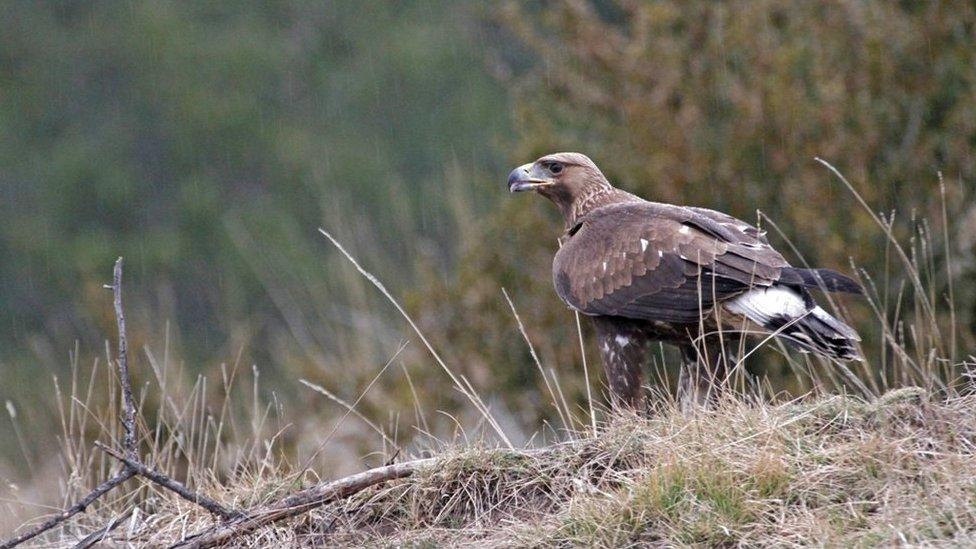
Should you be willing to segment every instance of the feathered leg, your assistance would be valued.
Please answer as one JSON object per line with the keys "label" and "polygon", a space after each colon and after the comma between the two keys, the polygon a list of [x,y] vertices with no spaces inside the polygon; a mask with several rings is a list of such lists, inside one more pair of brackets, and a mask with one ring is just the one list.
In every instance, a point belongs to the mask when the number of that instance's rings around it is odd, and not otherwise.
{"label": "feathered leg", "polygon": [[640,324],[622,319],[602,317],[593,317],[603,364],[610,388],[612,404],[616,406],[623,406],[642,411],[645,403],[643,387],[643,367],[646,361],[650,342]]}
{"label": "feathered leg", "polygon": [[697,345],[690,342],[681,346],[683,361],[679,375],[677,394],[678,402],[682,409],[687,412],[699,406],[703,406],[716,401],[729,382],[729,373],[735,365],[741,337],[735,334],[723,333],[720,337],[716,334],[705,337]]}

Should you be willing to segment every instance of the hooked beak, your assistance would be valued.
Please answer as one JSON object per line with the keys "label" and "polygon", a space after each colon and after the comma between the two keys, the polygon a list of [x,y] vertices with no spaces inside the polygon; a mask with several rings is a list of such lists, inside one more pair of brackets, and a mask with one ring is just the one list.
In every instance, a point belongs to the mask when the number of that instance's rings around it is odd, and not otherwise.
{"label": "hooked beak", "polygon": [[508,177],[508,186],[511,193],[535,190],[552,185],[552,181],[544,178],[538,177],[534,168],[534,164],[529,163],[521,166],[513,170]]}

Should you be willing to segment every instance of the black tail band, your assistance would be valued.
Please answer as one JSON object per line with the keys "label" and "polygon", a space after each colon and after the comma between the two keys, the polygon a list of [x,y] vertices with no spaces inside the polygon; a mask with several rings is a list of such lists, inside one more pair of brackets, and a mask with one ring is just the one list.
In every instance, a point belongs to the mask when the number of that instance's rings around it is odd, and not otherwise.
{"label": "black tail band", "polygon": [[783,269],[780,280],[781,283],[797,285],[810,288],[817,288],[829,292],[836,292],[863,295],[864,291],[862,286],[855,280],[841,273],[828,269],[808,269],[787,267]]}

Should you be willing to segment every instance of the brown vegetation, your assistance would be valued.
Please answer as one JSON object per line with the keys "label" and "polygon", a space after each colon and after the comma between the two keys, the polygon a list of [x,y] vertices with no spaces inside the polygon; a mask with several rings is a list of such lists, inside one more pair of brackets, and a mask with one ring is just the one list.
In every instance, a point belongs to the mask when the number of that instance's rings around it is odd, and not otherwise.
{"label": "brown vegetation", "polygon": [[[114,521],[117,526],[104,534],[108,540],[154,546],[222,541],[238,546],[372,545],[623,546],[648,544],[842,545],[882,545],[890,543],[972,543],[975,529],[976,437],[972,395],[938,399],[919,388],[905,388],[871,401],[838,396],[772,405],[731,400],[688,417],[665,405],[652,418],[612,415],[599,424],[599,432],[581,431],[543,449],[515,450],[483,447],[476,443],[440,447],[434,457],[406,463],[385,479],[394,479],[407,471],[413,476],[364,489],[320,506],[284,505],[290,492],[316,479],[284,464],[240,463],[242,473],[204,487],[229,507],[255,506],[253,528],[237,531],[232,526],[248,522],[233,519],[214,531],[215,516],[168,491],[146,483],[126,496],[101,504],[47,541],[56,546],[68,545]],[[291,509],[292,519],[272,523],[263,521]],[[206,475],[203,463],[190,464],[189,476]],[[212,537],[183,539],[201,531]],[[309,492],[322,496],[322,489],[314,487]],[[96,481],[90,475],[78,484]]]}

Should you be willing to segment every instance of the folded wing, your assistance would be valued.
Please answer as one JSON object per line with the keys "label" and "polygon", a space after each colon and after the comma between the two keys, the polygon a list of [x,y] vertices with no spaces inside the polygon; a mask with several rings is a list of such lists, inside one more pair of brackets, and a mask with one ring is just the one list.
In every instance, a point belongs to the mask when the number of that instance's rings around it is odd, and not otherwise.
{"label": "folded wing", "polygon": [[781,279],[789,265],[766,241],[761,232],[749,225],[719,212],[647,202],[609,205],[593,211],[584,218],[556,255],[553,267],[555,286],[560,297],[572,307],[587,315],[605,315],[679,323],[696,323],[702,314],[716,303],[732,298],[754,287],[768,287]]}

